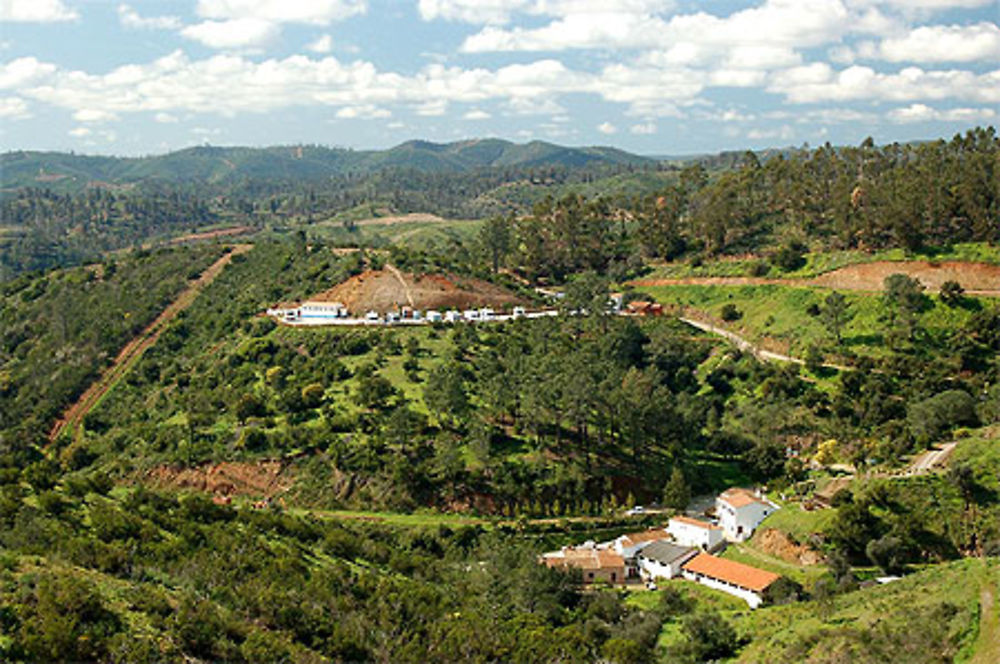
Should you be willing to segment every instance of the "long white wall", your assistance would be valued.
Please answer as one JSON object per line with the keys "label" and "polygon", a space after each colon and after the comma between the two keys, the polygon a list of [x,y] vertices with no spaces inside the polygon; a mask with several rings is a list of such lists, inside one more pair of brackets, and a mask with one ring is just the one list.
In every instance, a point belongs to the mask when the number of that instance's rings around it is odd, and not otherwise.
{"label": "long white wall", "polygon": [[682,577],[702,584],[706,586],[729,594],[740,598],[747,602],[751,609],[758,608],[763,600],[761,596],[754,592],[728,583],[686,570],[682,570]]}

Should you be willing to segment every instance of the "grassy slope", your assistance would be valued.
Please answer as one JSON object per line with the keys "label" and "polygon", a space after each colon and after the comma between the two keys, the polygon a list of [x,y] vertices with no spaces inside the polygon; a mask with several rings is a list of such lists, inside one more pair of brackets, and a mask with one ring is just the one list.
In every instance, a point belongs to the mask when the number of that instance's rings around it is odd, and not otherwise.
{"label": "grassy slope", "polygon": [[769,272],[763,275],[754,275],[751,269],[765,257],[744,257],[713,261],[695,267],[686,262],[675,262],[658,265],[647,278],[721,277],[742,276],[763,276],[773,278],[808,278],[854,264],[882,261],[926,260],[980,262],[995,264],[1000,264],[1000,248],[981,243],[960,243],[948,248],[933,250],[920,254],[908,254],[902,249],[893,249],[870,252],[855,250],[812,252],[805,254],[806,264],[797,270],[785,273],[772,266]]}
{"label": "grassy slope", "polygon": [[[960,660],[968,656],[974,649],[980,585],[988,578],[997,579],[1000,567],[996,561],[964,560],[937,566],[909,576],[895,583],[861,590],[837,597],[832,606],[824,610],[815,602],[807,602],[742,613],[736,621],[739,631],[752,640],[737,659],[742,662],[780,662],[781,654],[789,652],[789,646],[797,642],[814,644],[809,652],[819,657],[830,657],[836,647],[847,648],[844,632],[870,629],[883,630],[904,629],[916,611],[946,601],[958,608],[949,626],[954,632],[961,647]],[[819,658],[811,661],[852,661],[848,659]]]}
{"label": "grassy slope", "polygon": [[[772,285],[721,286],[699,285],[645,287],[641,290],[658,301],[685,310],[694,310],[720,321],[722,307],[733,303],[742,314],[742,318],[726,326],[751,340],[767,340],[766,347],[801,356],[811,345],[833,348],[831,336],[818,318],[809,315],[806,310],[812,303],[820,307],[829,289]],[[879,317],[882,307],[879,295],[855,292],[843,292],[854,315],[842,332],[844,348],[870,355],[884,354],[883,339],[884,326]],[[936,297],[928,297],[931,307],[920,316],[920,324],[932,338],[939,338],[964,324],[976,306],[989,306],[992,300],[985,298],[968,298],[975,303],[969,308],[950,308],[940,303]]]}

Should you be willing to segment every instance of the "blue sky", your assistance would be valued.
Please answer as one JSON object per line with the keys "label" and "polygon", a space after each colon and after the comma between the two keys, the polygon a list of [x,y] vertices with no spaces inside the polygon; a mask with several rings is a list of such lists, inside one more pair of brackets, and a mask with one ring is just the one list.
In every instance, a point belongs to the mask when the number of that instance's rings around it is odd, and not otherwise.
{"label": "blue sky", "polygon": [[879,142],[946,136],[979,124],[997,124],[1000,105],[1000,3],[995,0],[463,0],[47,0],[0,0],[0,149],[45,149],[132,155],[158,153],[197,144],[254,145],[309,143],[357,148],[385,148],[413,138],[446,141],[491,135],[521,142],[537,139],[570,145],[612,145],[643,154],[678,154],[811,143],[856,144],[869,134]]}

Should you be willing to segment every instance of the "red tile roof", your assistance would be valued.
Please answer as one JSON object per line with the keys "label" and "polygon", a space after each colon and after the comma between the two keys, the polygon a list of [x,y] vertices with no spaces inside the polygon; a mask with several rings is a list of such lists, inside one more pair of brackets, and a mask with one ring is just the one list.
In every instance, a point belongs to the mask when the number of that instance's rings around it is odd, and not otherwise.
{"label": "red tile roof", "polygon": [[676,521],[684,524],[711,530],[722,530],[719,526],[697,519],[685,516],[676,516],[671,518],[671,521]]}
{"label": "red tile roof", "polygon": [[684,570],[729,583],[752,591],[759,592],[764,590],[780,578],[779,575],[733,561],[721,558],[704,553],[700,553],[682,566]]}
{"label": "red tile roof", "polygon": [[755,503],[767,504],[768,502],[751,490],[742,488],[729,488],[718,497],[734,508],[740,508]]}

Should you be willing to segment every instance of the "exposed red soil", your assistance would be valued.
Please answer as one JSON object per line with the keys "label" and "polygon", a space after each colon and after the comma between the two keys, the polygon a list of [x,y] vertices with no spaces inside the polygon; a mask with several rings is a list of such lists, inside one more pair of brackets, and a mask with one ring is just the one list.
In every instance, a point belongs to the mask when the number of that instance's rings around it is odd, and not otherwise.
{"label": "exposed red soil", "polygon": [[203,288],[212,282],[231,261],[233,256],[249,251],[253,245],[237,245],[229,252],[217,260],[195,280],[165,309],[135,337],[122,348],[111,365],[101,375],[95,382],[91,384],[54,424],[48,436],[50,443],[56,440],[64,430],[76,428],[87,414],[127,371],[149,347],[153,345],[166,328],[167,324],[192,303]]}
{"label": "exposed red soil", "polygon": [[368,270],[324,292],[309,298],[310,301],[341,302],[351,311],[357,314],[372,310],[382,313],[395,310],[403,306],[409,306],[419,309],[440,309],[491,306],[499,310],[508,309],[523,302],[518,296],[504,288],[478,279],[437,274],[415,275],[398,271],[391,267],[384,270]]}
{"label": "exposed red soil", "polygon": [[766,528],[754,537],[754,545],[761,551],[769,555],[777,557],[794,564],[803,565],[816,565],[822,563],[824,559],[821,553],[806,545],[798,543],[781,531],[771,528]]}
{"label": "exposed red soil", "polygon": [[746,277],[697,277],[635,280],[629,283],[637,287],[681,285],[763,285],[767,284],[808,287],[822,287],[840,290],[882,291],[885,278],[892,274],[901,273],[917,279],[931,292],[937,292],[945,281],[957,281],[969,294],[1000,297],[1000,265],[962,262],[948,262],[932,263],[925,261],[880,261],[852,265],[825,273],[813,278],[795,279],[785,279]]}
{"label": "exposed red soil", "polygon": [[248,226],[236,226],[212,231],[208,231],[188,234],[172,239],[170,244],[178,244],[196,241],[247,234],[255,232],[256,229]]}
{"label": "exposed red soil", "polygon": [[202,491],[222,496],[245,495],[259,497],[272,497],[285,492],[294,484],[294,476],[281,460],[266,460],[255,463],[223,462],[188,468],[181,468],[169,466],[159,466],[148,471],[142,481],[161,487]]}

